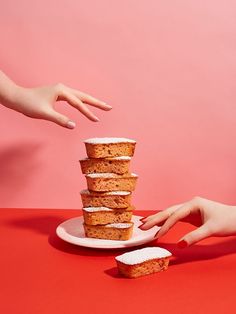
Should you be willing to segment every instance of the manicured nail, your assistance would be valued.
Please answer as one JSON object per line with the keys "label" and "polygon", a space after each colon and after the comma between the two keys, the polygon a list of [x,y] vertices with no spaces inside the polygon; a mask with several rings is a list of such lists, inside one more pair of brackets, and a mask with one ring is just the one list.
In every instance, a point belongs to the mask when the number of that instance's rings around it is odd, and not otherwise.
{"label": "manicured nail", "polygon": [[68,127],[66,128],[73,129],[74,129],[76,125],[76,123],[72,121],[68,121],[66,126]]}
{"label": "manicured nail", "polygon": [[142,224],[137,227],[141,229],[144,224],[143,222]]}
{"label": "manicured nail", "polygon": [[110,110],[111,108],[112,110],[112,106],[109,105],[105,103],[103,103],[105,107],[106,105],[106,108]]}
{"label": "manicured nail", "polygon": [[184,240],[182,240],[177,243],[178,248],[182,248],[180,249],[185,248],[188,246],[188,243]]}
{"label": "manicured nail", "polygon": [[139,220],[142,222],[144,221],[142,220],[144,220],[148,217],[144,217]]}

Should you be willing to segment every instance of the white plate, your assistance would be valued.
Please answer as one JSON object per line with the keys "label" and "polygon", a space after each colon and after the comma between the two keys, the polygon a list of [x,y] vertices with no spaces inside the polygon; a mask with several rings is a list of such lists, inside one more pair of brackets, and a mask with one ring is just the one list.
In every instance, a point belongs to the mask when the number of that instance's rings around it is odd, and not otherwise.
{"label": "white plate", "polygon": [[149,230],[145,231],[139,230],[138,226],[142,224],[140,221],[141,216],[137,216],[133,215],[131,220],[134,222],[134,226],[133,235],[131,239],[124,241],[112,240],[108,240],[89,238],[85,237],[84,233],[83,224],[83,216],[72,218],[62,223],[57,227],[56,232],[59,237],[63,240],[67,242],[85,247],[96,248],[110,249],[131,247],[141,245],[145,243],[149,242],[155,239],[154,237],[157,232],[160,228],[156,226]]}

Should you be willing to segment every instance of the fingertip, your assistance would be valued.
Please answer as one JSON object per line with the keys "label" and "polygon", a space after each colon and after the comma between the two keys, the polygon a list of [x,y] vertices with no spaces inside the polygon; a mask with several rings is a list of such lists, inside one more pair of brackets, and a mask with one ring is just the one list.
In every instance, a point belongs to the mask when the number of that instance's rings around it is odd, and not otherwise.
{"label": "fingertip", "polygon": [[138,229],[144,230],[143,227],[144,223],[143,223],[137,227],[140,228]]}
{"label": "fingertip", "polygon": [[147,218],[148,217],[142,217],[144,218],[140,218],[140,220],[143,224]]}
{"label": "fingertip", "polygon": [[182,249],[187,247],[188,245],[187,241],[183,239],[181,240],[177,243],[178,248]]}
{"label": "fingertip", "polygon": [[86,116],[90,121],[94,122],[98,122],[101,120],[99,118],[93,115],[86,115]]}
{"label": "fingertip", "polygon": [[76,123],[73,121],[68,121],[66,125],[67,128],[70,129],[74,129],[76,127]]}
{"label": "fingertip", "polygon": [[158,239],[159,237],[159,233],[160,229],[159,229],[154,236],[154,238]]}
{"label": "fingertip", "polygon": [[104,104],[105,108],[104,109],[108,111],[112,109],[112,106],[108,105],[105,103]]}

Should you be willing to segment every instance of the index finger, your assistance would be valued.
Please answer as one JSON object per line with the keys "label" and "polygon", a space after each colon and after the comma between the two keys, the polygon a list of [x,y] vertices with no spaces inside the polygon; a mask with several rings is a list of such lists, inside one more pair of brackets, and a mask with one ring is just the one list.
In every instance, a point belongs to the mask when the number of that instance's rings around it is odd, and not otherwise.
{"label": "index finger", "polygon": [[157,238],[159,238],[165,235],[177,222],[182,220],[191,214],[197,208],[199,208],[191,201],[186,203],[170,215],[159,231],[157,235]]}
{"label": "index finger", "polygon": [[153,227],[154,226],[159,224],[167,220],[173,212],[174,212],[182,205],[174,205],[153,215],[151,215],[140,220],[144,223],[139,227],[139,228],[143,230],[147,230]]}
{"label": "index finger", "polygon": [[106,104],[105,102],[98,99],[90,95],[80,91],[73,89],[71,89],[72,91],[79,99],[87,104],[100,109],[105,110],[111,110],[112,108],[111,106]]}

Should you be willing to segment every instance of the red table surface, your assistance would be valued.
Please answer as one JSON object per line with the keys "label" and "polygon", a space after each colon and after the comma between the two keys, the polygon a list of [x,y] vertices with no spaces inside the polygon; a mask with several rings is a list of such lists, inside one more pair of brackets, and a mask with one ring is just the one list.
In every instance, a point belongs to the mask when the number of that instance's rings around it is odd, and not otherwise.
{"label": "red table surface", "polygon": [[[236,309],[236,238],[211,238],[187,249],[178,249],[175,243],[183,234],[192,229],[189,225],[182,223],[177,224],[159,243],[153,242],[147,245],[158,245],[169,249],[174,256],[167,271],[137,279],[125,279],[118,275],[114,257],[126,250],[104,250],[84,248],[67,243],[57,237],[55,231],[57,225],[69,218],[82,215],[80,210],[17,209],[0,209],[0,247],[1,251],[0,264],[1,277],[0,306],[0,313],[28,314],[47,313],[69,314],[76,313],[109,313],[113,314],[122,313],[234,313]],[[146,215],[152,213],[136,211],[137,215]]]}

